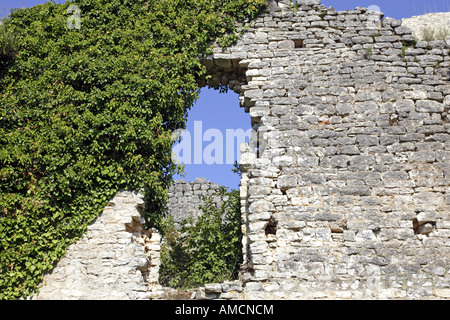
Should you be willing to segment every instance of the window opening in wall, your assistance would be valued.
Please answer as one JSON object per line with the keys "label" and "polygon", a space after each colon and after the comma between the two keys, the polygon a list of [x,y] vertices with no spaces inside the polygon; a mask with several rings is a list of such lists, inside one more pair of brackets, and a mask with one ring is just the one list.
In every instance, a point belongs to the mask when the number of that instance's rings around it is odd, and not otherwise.
{"label": "window opening in wall", "polygon": [[305,48],[304,43],[302,39],[293,39],[295,49],[296,48],[304,48],[304,46]]}
{"label": "window opening in wall", "polygon": [[265,229],[265,234],[266,236],[270,234],[275,235],[276,235],[277,227],[278,222],[272,217],[271,217],[269,221],[265,226],[264,231]]}
{"label": "window opening in wall", "polygon": [[[189,111],[186,130],[180,133],[180,141],[175,144],[173,149],[175,157],[185,166],[186,176],[173,177],[193,182],[189,184],[180,182],[175,188],[172,198],[176,197],[175,202],[184,206],[181,210],[177,207],[169,207],[168,215],[174,217],[186,208],[192,208],[191,212],[176,225],[167,218],[161,248],[161,266],[159,270],[159,280],[162,285],[177,288],[194,288],[209,283],[237,280],[243,260],[243,237],[241,225],[242,217],[239,187],[241,175],[233,173],[234,163],[240,159],[240,144],[249,142],[252,131],[249,114],[240,108],[239,95],[231,91],[222,94],[219,90],[203,88],[198,101]],[[229,188],[225,191],[216,184]],[[206,178],[209,182],[197,178]]]}
{"label": "window opening in wall", "polygon": [[420,221],[419,223],[418,219],[413,219],[413,229],[415,234],[418,235],[424,235],[428,236],[430,233],[436,229],[436,222],[434,221]]}

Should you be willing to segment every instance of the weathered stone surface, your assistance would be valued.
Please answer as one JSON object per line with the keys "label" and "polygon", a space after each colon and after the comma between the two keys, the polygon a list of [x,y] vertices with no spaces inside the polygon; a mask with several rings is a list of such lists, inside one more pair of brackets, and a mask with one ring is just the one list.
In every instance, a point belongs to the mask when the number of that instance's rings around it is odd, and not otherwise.
{"label": "weathered stone surface", "polygon": [[44,277],[44,286],[40,287],[40,292],[36,299],[51,299],[55,300],[64,299],[148,299],[152,296],[148,286],[158,284],[160,238],[156,230],[145,230],[142,225],[143,221],[138,209],[144,203],[142,194],[127,192],[121,192],[113,199],[98,218],[91,223],[85,236],[75,244],[69,247],[66,256],[61,259],[53,270]]}
{"label": "weathered stone surface", "polygon": [[402,25],[407,27],[413,30],[415,36],[420,40],[424,40],[423,34],[423,30],[426,28],[439,32],[443,28],[448,27],[450,20],[450,12],[439,12],[435,13],[427,14],[419,16],[415,16],[408,18],[402,20]]}
{"label": "weathered stone surface", "polygon": [[175,226],[179,227],[181,222],[188,217],[199,217],[202,213],[200,206],[204,203],[203,200],[206,197],[211,197],[216,205],[220,205],[224,199],[217,195],[221,187],[219,184],[209,181],[204,178],[196,178],[195,181],[189,182],[182,180],[176,180],[169,190],[168,195],[168,213],[173,219]]}

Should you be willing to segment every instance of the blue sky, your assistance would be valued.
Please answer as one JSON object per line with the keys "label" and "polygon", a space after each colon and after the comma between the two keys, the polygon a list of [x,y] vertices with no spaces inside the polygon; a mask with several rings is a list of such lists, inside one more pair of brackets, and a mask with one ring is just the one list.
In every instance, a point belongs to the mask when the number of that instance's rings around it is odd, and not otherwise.
{"label": "blue sky", "polygon": [[322,4],[333,7],[337,10],[346,10],[353,9],[358,6],[363,7],[368,7],[372,5],[378,6],[385,15],[385,17],[391,17],[397,19],[408,18],[415,15],[421,15],[425,13],[436,12],[445,12],[450,11],[450,0],[322,0]]}
{"label": "blue sky", "polygon": [[[250,128],[250,118],[239,105],[238,96],[233,92],[223,93],[210,89],[203,88],[199,100],[193,107],[189,113],[187,129],[194,134],[193,126],[195,121],[202,121],[203,132],[211,128],[218,129],[222,132],[225,138],[225,129],[243,129],[244,131]],[[337,10],[344,10],[353,9],[358,6],[367,7],[374,5],[378,6],[385,15],[385,16],[400,19],[431,12],[439,12],[450,11],[450,0],[322,0],[322,4],[333,7]],[[202,164],[191,164],[186,166],[187,175],[183,178],[190,181],[198,177],[204,177],[210,180],[231,188],[237,188],[239,184],[239,179],[238,175],[232,172],[233,165],[227,164],[212,165]],[[4,18],[9,13],[11,8],[29,7],[46,2],[45,0],[0,0],[0,18]],[[204,149],[211,142],[203,142]],[[66,1],[56,0],[55,3],[63,3]],[[238,156],[238,152],[234,152],[236,160]]]}

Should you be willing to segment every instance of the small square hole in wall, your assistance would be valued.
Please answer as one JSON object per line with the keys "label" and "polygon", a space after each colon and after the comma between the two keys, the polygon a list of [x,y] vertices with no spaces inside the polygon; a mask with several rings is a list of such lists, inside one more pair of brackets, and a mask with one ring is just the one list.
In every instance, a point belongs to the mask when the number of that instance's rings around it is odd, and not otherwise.
{"label": "small square hole in wall", "polygon": [[265,226],[264,231],[265,229],[265,234],[266,236],[270,234],[275,235],[276,235],[277,227],[278,222],[272,217],[271,217],[269,221]]}
{"label": "small square hole in wall", "polygon": [[294,47],[297,48],[304,48],[304,43],[302,39],[295,39],[293,40],[294,44]]}
{"label": "small square hole in wall", "polygon": [[430,233],[436,229],[436,222],[434,221],[424,221],[420,222],[416,219],[413,219],[413,228],[415,235],[420,234],[428,236]]}

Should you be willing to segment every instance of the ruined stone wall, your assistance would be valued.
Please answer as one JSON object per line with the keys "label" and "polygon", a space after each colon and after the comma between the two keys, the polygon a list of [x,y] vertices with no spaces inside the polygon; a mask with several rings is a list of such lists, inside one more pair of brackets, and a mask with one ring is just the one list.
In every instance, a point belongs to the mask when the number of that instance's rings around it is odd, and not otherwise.
{"label": "ruined stone wall", "polygon": [[[213,55],[202,60],[212,76],[211,85],[226,85],[240,94],[241,105],[249,112],[258,137],[252,146],[242,146],[241,166],[242,170],[241,193],[244,239],[244,261],[240,282],[210,285],[197,289],[194,298],[273,299],[441,299],[450,298],[450,84],[450,41],[417,42],[411,30],[390,17],[379,23],[380,17],[364,8],[339,12],[321,5],[319,0],[301,0],[293,8],[290,1],[270,1],[270,11],[258,18],[236,45],[224,50],[217,48]],[[155,285],[148,291],[143,290],[149,252],[127,230],[91,227],[90,233],[58,265],[51,277],[89,279],[90,298],[102,298],[107,294],[125,298],[151,298],[150,292],[163,290]],[[89,252],[89,247],[78,247],[90,241],[94,244],[97,237],[122,239],[123,246],[109,247],[106,241],[100,242],[92,258],[82,257],[81,252]],[[104,274],[86,267],[93,260],[106,266]],[[75,278],[67,266],[75,264],[81,266]],[[85,298],[85,293],[69,293],[72,297]],[[120,263],[125,263],[120,274],[108,267],[120,268]],[[186,185],[186,191],[192,197],[195,191]],[[117,283],[111,283],[111,273],[116,275]],[[59,285],[48,282],[57,291]],[[107,206],[106,212],[118,210]],[[125,253],[127,263],[119,257]],[[72,289],[78,288],[72,279]]]}
{"label": "ruined stone wall", "polygon": [[230,60],[244,67],[247,83],[240,87],[243,103],[249,111],[254,127],[259,130],[258,153],[244,156],[247,169],[242,182],[246,238],[246,268],[242,275],[246,299],[297,298],[450,298],[449,262],[450,258],[450,178],[449,69],[450,65],[449,42],[416,42],[410,30],[394,19],[385,19],[379,25],[374,15],[363,8],[340,12],[319,5],[319,1],[307,1],[309,5],[301,5],[293,10],[287,6],[257,19],[239,43],[225,52],[216,52],[220,60]]}
{"label": "ruined stone wall", "polygon": [[169,190],[168,197],[168,213],[173,219],[175,225],[179,227],[181,222],[188,217],[199,217],[202,213],[200,207],[203,203],[203,197],[211,197],[216,205],[220,205],[223,201],[222,197],[217,194],[221,188],[220,184],[209,181],[204,178],[196,178],[195,181],[189,182],[182,180],[176,180]]}
{"label": "ruined stone wall", "polygon": [[[145,220],[140,212],[144,204],[144,196],[136,192],[119,192],[104,209],[101,215],[89,225],[86,235],[79,241],[68,248],[66,255],[62,258],[51,272],[45,276],[38,295],[33,299],[49,299],[54,300],[65,299],[124,299],[128,300],[176,298],[180,293],[170,288],[165,288],[159,285],[160,252],[161,248],[161,237],[156,229],[146,230],[144,226]],[[216,204],[220,205],[226,199],[216,194],[222,186],[198,177],[193,183],[182,180],[176,180],[169,190],[168,213],[178,225],[183,220],[191,216],[199,216],[202,212],[199,207],[203,202],[203,197],[212,197]],[[218,296],[217,284],[188,293],[188,298],[192,295],[198,299],[214,298]],[[241,284],[231,283],[227,286],[223,285],[223,298],[238,297],[234,293],[236,287],[243,289]]]}
{"label": "ruined stone wall", "polygon": [[81,300],[92,299],[96,300],[105,299],[149,299],[161,296],[162,292],[158,282],[160,259],[160,236],[156,230],[146,230],[142,227],[144,222],[139,210],[144,203],[142,194],[129,192],[120,192],[105,208],[98,218],[89,225],[87,232],[83,238],[69,247],[65,256],[60,260],[52,271],[45,276],[38,295],[33,298],[38,299],[64,300],[71,299]]}

